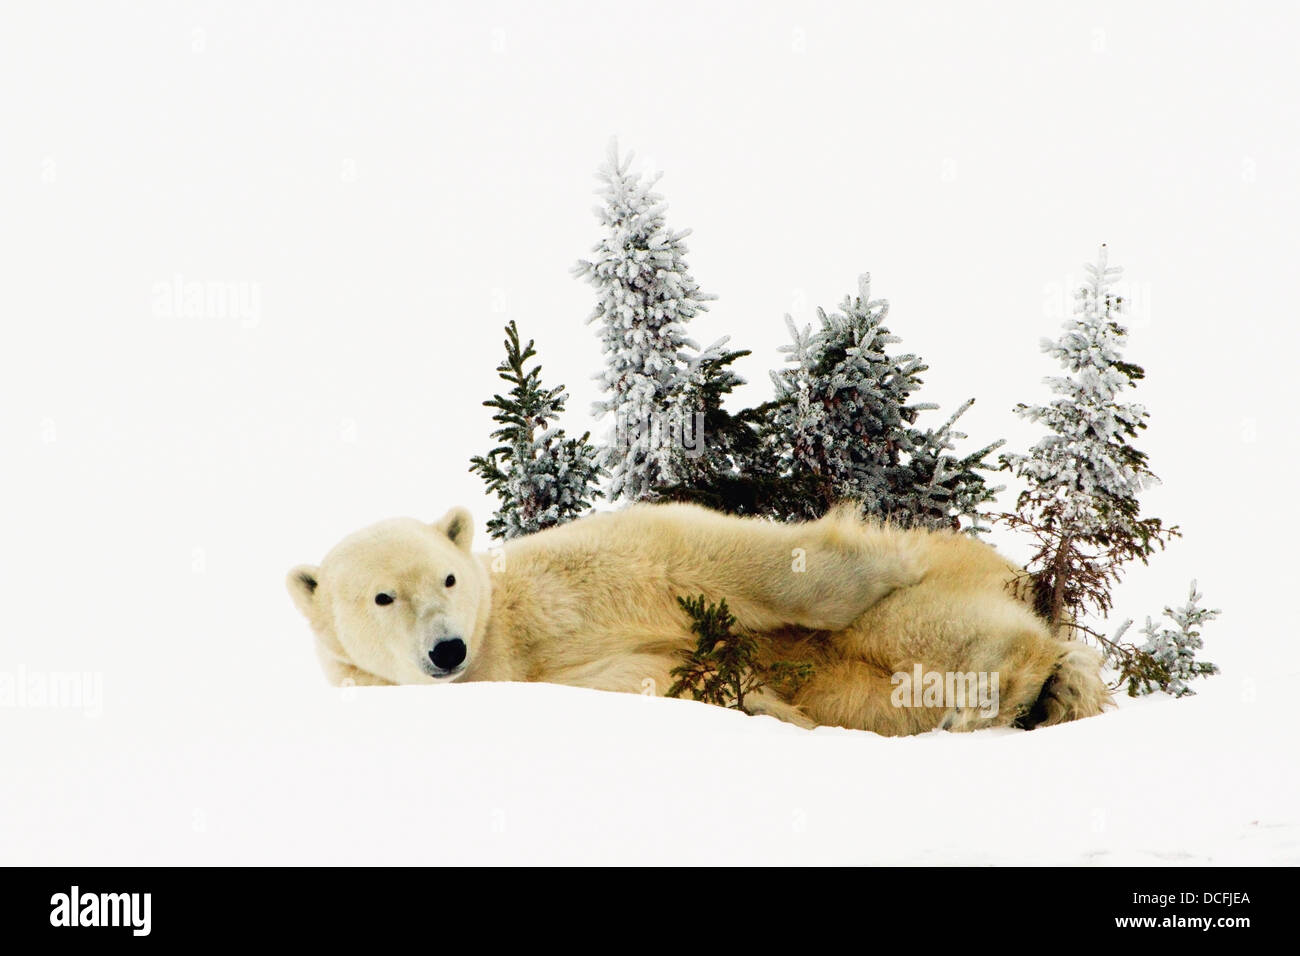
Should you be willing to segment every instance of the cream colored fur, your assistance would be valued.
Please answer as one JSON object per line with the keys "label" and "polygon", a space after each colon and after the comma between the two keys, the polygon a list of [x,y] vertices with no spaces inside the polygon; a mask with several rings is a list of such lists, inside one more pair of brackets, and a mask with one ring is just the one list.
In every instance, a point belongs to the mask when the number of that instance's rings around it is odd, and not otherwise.
{"label": "cream colored fur", "polygon": [[[962,535],[896,529],[860,520],[846,509],[802,525],[728,516],[690,505],[642,505],[589,517],[505,544],[501,551],[472,555],[470,516],[459,508],[432,525],[408,518],[382,522],[343,539],[318,566],[299,566],[286,579],[290,592],[313,628],[325,673],[334,684],[433,683],[449,680],[543,681],[613,691],[662,694],[672,683],[670,672],[694,641],[676,597],[703,594],[710,602],[725,598],[740,626],[760,635],[768,659],[808,660],[815,673],[790,700],[763,690],[749,709],[805,726],[831,724],[892,734],[1010,724],[1032,711],[1040,724],[1096,714],[1109,702],[1096,655],[1081,645],[1058,641],[1008,587],[1018,570],[988,546]],[[973,708],[893,706],[891,676],[919,664],[931,671],[997,671],[1002,703],[995,717],[982,716]],[[460,636],[469,648],[464,670],[453,677],[433,677],[427,655],[436,640]],[[374,602],[381,591],[395,599],[384,607]]]}

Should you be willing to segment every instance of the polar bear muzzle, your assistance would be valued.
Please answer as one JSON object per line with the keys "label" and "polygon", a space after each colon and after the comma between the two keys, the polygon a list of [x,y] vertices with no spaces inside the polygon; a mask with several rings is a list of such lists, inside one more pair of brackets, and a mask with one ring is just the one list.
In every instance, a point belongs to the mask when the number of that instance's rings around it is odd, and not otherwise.
{"label": "polar bear muzzle", "polygon": [[459,670],[463,665],[467,655],[467,648],[465,642],[460,637],[451,637],[438,640],[427,654],[435,670],[434,676],[449,676]]}

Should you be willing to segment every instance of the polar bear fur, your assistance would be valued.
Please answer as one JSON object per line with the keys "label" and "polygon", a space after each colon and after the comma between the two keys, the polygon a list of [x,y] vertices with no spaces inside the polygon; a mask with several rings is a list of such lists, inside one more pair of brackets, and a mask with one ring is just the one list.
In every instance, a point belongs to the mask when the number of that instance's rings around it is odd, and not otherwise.
{"label": "polar bear fur", "polygon": [[[512,541],[487,555],[471,553],[472,521],[465,509],[453,509],[437,523],[392,518],[344,538],[318,566],[301,565],[289,573],[286,586],[316,634],[318,653],[328,678],[336,684],[411,684],[456,681],[542,681],[612,691],[662,694],[672,683],[670,672],[695,641],[676,597],[703,594],[710,603],[725,598],[740,627],[756,634],[767,660],[808,661],[813,675],[788,699],[766,688],[746,704],[748,709],[804,726],[828,724],[900,736],[935,729],[967,730],[996,725],[1036,726],[1097,714],[1110,703],[1096,653],[1076,642],[1059,641],[1014,591],[1019,570],[991,547],[962,534],[901,529],[864,520],[842,508],[815,522],[789,524],[723,515],[690,504],[643,505],[593,516]],[[898,702],[899,676],[919,667],[927,673],[997,674],[997,712],[952,699]],[[435,645],[462,640],[465,660],[449,673],[432,661]]]}

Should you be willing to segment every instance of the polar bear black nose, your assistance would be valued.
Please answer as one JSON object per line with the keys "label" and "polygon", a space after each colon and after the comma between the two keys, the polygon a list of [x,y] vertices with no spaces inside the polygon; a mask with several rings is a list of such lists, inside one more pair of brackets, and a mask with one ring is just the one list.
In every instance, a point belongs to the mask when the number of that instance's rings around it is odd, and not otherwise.
{"label": "polar bear black nose", "polygon": [[429,652],[429,657],[434,666],[444,671],[451,671],[463,663],[466,657],[467,649],[463,640],[459,638],[446,638],[438,641]]}

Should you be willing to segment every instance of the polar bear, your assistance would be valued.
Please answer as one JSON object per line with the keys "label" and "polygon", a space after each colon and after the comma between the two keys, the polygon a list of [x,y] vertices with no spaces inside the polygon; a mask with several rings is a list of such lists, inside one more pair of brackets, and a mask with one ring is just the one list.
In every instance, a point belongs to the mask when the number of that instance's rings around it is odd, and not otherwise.
{"label": "polar bear", "polygon": [[610,691],[663,693],[672,684],[671,671],[695,642],[678,596],[726,600],[740,627],[758,636],[764,659],[809,662],[812,676],[786,697],[767,687],[746,699],[747,709],[807,727],[827,724],[893,735],[1005,725],[1032,727],[1097,714],[1110,703],[1097,654],[1079,643],[1059,640],[1016,594],[1017,568],[987,545],[962,534],[902,529],[862,519],[853,508],[839,508],[817,521],[790,524],[726,515],[688,504],[645,504],[590,516],[512,541],[485,555],[471,552],[473,522],[465,508],[455,508],[433,524],[405,517],[381,522],[344,538],[318,565],[299,565],[287,575],[287,588],[316,635],[318,654],[328,678],[335,684],[424,684],[457,681],[542,681]]}

